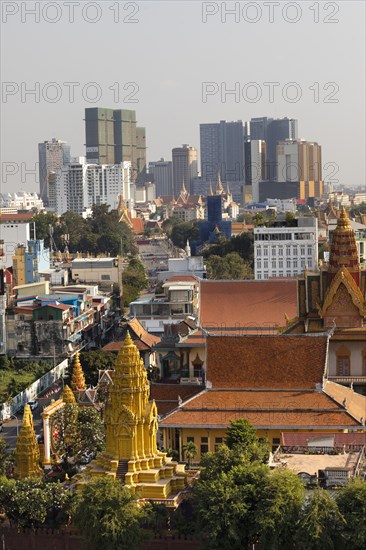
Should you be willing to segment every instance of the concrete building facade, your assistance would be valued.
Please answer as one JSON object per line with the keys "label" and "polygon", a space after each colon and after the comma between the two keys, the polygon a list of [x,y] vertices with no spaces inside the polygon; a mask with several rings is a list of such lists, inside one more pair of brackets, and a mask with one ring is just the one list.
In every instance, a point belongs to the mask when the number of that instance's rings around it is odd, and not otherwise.
{"label": "concrete building facade", "polygon": [[193,188],[193,181],[198,175],[198,171],[197,150],[187,144],[183,144],[182,147],[177,147],[172,150],[173,187],[173,195],[178,196],[182,187],[182,184],[184,184],[189,193],[191,193]]}
{"label": "concrete building facade", "polygon": [[313,270],[317,270],[318,260],[318,223],[316,218],[298,218],[296,227],[288,227],[284,226],[276,227],[260,227],[254,228],[254,267],[255,279],[259,280],[282,277],[294,277],[302,274],[306,268]]}

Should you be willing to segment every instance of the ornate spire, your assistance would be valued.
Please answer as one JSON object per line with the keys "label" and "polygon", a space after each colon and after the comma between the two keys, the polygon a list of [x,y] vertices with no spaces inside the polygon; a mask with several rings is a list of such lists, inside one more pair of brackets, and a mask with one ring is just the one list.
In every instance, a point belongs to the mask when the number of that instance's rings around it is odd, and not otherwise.
{"label": "ornate spire", "polygon": [[231,193],[229,186],[229,182],[227,182],[227,194],[228,196],[232,194]]}
{"label": "ornate spire", "polygon": [[212,196],[214,195],[212,187],[212,183],[210,183],[209,195]]}
{"label": "ornate spire", "polygon": [[147,378],[146,370],[138,350],[128,331],[124,343],[118,354],[113,375],[113,384],[110,389],[105,411],[106,441],[106,451],[118,460],[143,459],[156,455],[157,451],[156,443],[157,421],[157,414],[155,402],[149,402],[150,388]]}
{"label": "ornate spire", "polygon": [[187,257],[190,257],[191,255],[191,250],[188,238],[187,240],[185,250]]}
{"label": "ornate spire", "polygon": [[354,232],[351,226],[350,221],[344,208],[343,207],[339,216],[337,226],[333,232],[331,240],[328,273],[328,281],[331,282],[340,268],[346,267],[355,281],[357,285],[359,285],[360,279],[360,266],[357,247]]}
{"label": "ornate spire", "polygon": [[216,190],[216,194],[222,194],[224,191],[223,185],[222,184],[220,170],[220,166],[218,169],[217,181]]}
{"label": "ornate spire", "polygon": [[63,391],[62,395],[62,399],[65,404],[75,404],[76,402],[75,397],[71,389],[68,385],[66,385]]}
{"label": "ornate spire", "polygon": [[71,384],[72,391],[75,392],[81,391],[85,389],[86,387],[85,379],[81,364],[80,363],[79,352],[75,353],[75,358],[73,370]]}
{"label": "ornate spire", "polygon": [[33,419],[31,410],[29,405],[27,403],[24,408],[23,423],[19,435],[17,439],[15,455],[16,461],[16,465],[15,478],[22,479],[28,477],[35,477],[43,475],[43,472],[39,465],[40,457],[39,449],[33,425]]}

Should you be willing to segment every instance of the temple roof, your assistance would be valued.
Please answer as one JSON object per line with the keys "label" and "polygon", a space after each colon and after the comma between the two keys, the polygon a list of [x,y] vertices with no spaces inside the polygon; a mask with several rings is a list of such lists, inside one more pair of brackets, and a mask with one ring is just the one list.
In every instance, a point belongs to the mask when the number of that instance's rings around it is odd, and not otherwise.
{"label": "temple roof", "polygon": [[213,388],[280,389],[315,389],[317,385],[322,383],[326,365],[328,342],[328,335],[323,334],[319,335],[235,336],[207,336],[207,380],[211,382]]}
{"label": "temple roof", "polygon": [[200,323],[201,328],[215,327],[219,330],[224,331],[230,327],[251,327],[254,333],[261,333],[263,327],[273,327],[278,326],[282,327],[286,325],[286,315],[290,320],[297,315],[297,280],[290,280],[280,279],[275,281],[256,281],[252,280],[230,281],[202,280],[200,284]]}

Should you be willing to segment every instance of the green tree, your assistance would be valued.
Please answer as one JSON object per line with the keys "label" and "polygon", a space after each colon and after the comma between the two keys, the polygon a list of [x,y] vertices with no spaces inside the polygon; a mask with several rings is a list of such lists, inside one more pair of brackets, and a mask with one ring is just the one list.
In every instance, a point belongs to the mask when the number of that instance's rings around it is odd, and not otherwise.
{"label": "green tree", "polygon": [[114,368],[114,364],[116,359],[116,354],[112,352],[107,352],[103,350],[89,350],[91,351],[81,352],[80,355],[80,361],[82,366],[86,381],[88,385],[96,386],[98,382],[99,376],[99,370],[109,370]]}
{"label": "green tree", "polygon": [[171,231],[170,237],[174,245],[179,248],[184,249],[186,245],[187,240],[199,240],[199,235],[198,222],[184,222],[180,221],[180,222],[174,224]]}
{"label": "green tree", "polygon": [[0,476],[5,476],[9,468],[14,466],[15,464],[15,457],[14,452],[10,450],[10,448],[4,439],[0,439]]}
{"label": "green tree", "polygon": [[168,528],[169,522],[169,512],[165,505],[156,503],[154,501],[150,501],[145,507],[144,510],[147,520],[147,526],[152,529],[155,535],[161,533]]}
{"label": "green tree", "polygon": [[131,301],[135,300],[139,295],[141,291],[147,286],[148,282],[146,277],[146,273],[144,267],[140,261],[136,258],[132,258],[129,263],[127,267],[123,272],[122,276],[123,290],[123,299],[125,307],[129,305]]}
{"label": "green tree", "polygon": [[245,419],[238,419],[237,421],[232,421],[227,430],[226,443],[230,450],[240,451],[251,461],[267,462],[269,457],[269,448],[268,441],[264,440],[260,441],[256,434],[255,428]]}
{"label": "green tree", "polygon": [[253,273],[250,265],[241,258],[239,254],[235,252],[232,252],[223,257],[212,255],[207,258],[206,262],[208,277],[212,279],[222,279],[235,280],[253,278]]}
{"label": "green tree", "polygon": [[36,235],[37,239],[44,239],[46,249],[50,247],[50,226],[55,230],[56,226],[58,223],[58,218],[56,214],[49,212],[43,212],[34,215],[32,219],[35,223]]}
{"label": "green tree", "polygon": [[345,542],[345,547],[355,550],[366,548],[366,482],[358,478],[351,481],[337,493],[336,500],[339,510],[345,519],[346,523],[343,534]]}
{"label": "green tree", "polygon": [[74,496],[72,492],[66,490],[60,483],[46,483],[44,480],[36,478],[28,478],[21,480],[7,479],[3,477],[0,480],[0,507],[14,526],[22,528],[34,528],[45,526],[54,528],[68,525],[74,504]]}
{"label": "green tree", "polygon": [[83,407],[79,409],[77,421],[78,433],[81,443],[81,454],[93,452],[98,452],[104,449],[105,445],[105,435],[104,426],[99,412],[92,407]]}
{"label": "green tree", "polygon": [[79,463],[82,455],[100,451],[104,448],[105,440],[104,428],[100,413],[93,408],[89,407],[83,407],[79,409],[77,404],[66,404],[63,408],[56,412],[53,417],[53,422],[58,431],[57,452],[58,456],[63,459],[65,464],[69,462]]}
{"label": "green tree", "polygon": [[85,485],[79,498],[73,518],[75,525],[81,530],[88,542],[89,550],[104,548],[111,550],[138,549],[141,539],[141,531],[140,524],[145,516],[144,511],[137,506],[137,497],[119,481],[115,481],[107,478],[99,478]]}
{"label": "green tree", "polygon": [[187,444],[183,446],[183,451],[185,454],[186,458],[188,462],[188,468],[190,468],[191,462],[191,460],[195,458],[197,455],[197,447],[193,441],[189,441],[191,442],[187,442]]}
{"label": "green tree", "polygon": [[298,523],[304,499],[304,487],[301,481],[296,474],[288,470],[277,469],[268,476],[265,490],[258,508],[258,519],[260,534],[260,540],[262,547],[268,550],[295,550],[295,545],[294,541]]}
{"label": "green tree", "polygon": [[340,541],[342,531],[345,525],[345,520],[338,508],[337,504],[329,492],[320,488],[316,488],[311,494],[307,500],[301,512],[299,522],[299,528],[296,535],[297,548],[305,550],[331,550],[335,549]]}

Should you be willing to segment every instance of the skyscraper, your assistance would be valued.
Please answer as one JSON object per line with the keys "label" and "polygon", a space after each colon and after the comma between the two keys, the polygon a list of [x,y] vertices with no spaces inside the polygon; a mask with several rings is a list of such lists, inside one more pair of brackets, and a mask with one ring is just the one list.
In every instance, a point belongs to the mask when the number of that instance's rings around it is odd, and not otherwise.
{"label": "skyscraper", "polygon": [[303,182],[305,197],[320,197],[323,192],[322,167],[321,146],[315,142],[310,142],[303,140],[285,140],[277,142],[277,182]]}
{"label": "skyscraper", "polygon": [[132,110],[127,110],[121,109],[117,110],[100,108],[86,108],[85,112],[86,158],[88,163],[99,164],[119,164],[122,162],[131,162],[131,175],[132,181],[138,181],[143,179],[146,169],[146,133],[145,128],[136,126],[136,112]]}
{"label": "skyscraper", "polygon": [[259,201],[259,182],[266,179],[266,145],[264,140],[252,139],[254,140],[248,141],[244,144],[245,158],[245,173],[244,200],[244,204],[250,200],[257,202]]}
{"label": "skyscraper", "polygon": [[298,127],[297,120],[286,118],[276,119],[264,117],[252,118],[246,126],[246,139],[253,140],[264,140],[266,144],[266,178],[269,180],[275,180],[277,172],[276,165],[276,146],[279,141],[289,139],[297,139]]}
{"label": "skyscraper", "polygon": [[56,194],[56,181],[58,173],[61,170],[62,166],[70,163],[70,147],[67,142],[61,141],[53,137],[52,140],[45,141],[38,145],[39,159],[39,170],[40,192],[41,197],[45,205],[53,209],[55,208]]}
{"label": "skyscraper", "polygon": [[210,123],[200,124],[201,173],[203,182],[212,181],[216,180],[218,169],[220,169],[221,178],[223,182],[238,182],[244,180],[244,133],[242,121],[229,122],[225,121],[221,121],[218,123]]}
{"label": "skyscraper", "polygon": [[157,197],[162,196],[173,195],[173,182],[172,161],[165,161],[162,157],[159,161],[149,162],[148,168],[149,172],[153,177],[153,180],[155,184],[156,194]]}
{"label": "skyscraper", "polygon": [[193,147],[183,143],[182,147],[174,148],[172,151],[173,183],[173,194],[178,196],[182,188],[183,182],[188,192],[191,193],[193,180],[198,174],[197,150]]}

